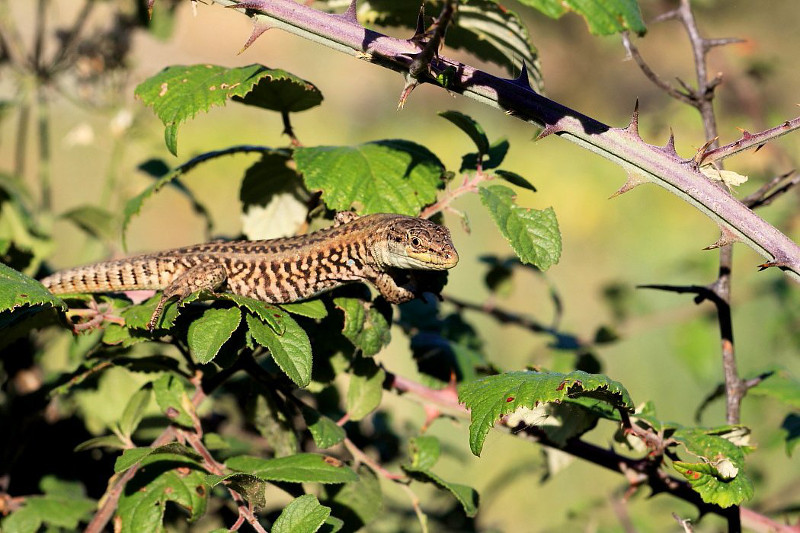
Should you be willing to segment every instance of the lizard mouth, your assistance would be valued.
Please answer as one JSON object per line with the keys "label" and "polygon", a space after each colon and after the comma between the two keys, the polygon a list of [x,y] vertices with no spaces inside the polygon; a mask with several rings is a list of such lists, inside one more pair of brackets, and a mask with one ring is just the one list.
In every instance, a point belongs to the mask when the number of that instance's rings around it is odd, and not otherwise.
{"label": "lizard mouth", "polygon": [[423,252],[418,252],[408,251],[408,258],[414,263],[418,264],[417,268],[432,270],[444,270],[452,268],[456,266],[459,260],[458,254],[453,248],[451,250],[439,253]]}

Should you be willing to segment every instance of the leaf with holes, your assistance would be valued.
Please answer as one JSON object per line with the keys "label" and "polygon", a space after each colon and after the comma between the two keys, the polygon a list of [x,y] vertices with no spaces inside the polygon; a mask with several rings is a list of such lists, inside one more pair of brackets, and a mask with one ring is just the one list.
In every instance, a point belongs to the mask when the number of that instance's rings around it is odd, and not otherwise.
{"label": "leaf with holes", "polygon": [[205,481],[205,472],[192,461],[166,460],[155,456],[151,461],[145,460],[148,468],[140,470],[126,486],[119,500],[115,530],[124,533],[142,531],[162,531],[166,502],[173,502],[188,512],[190,522],[196,521],[205,514],[209,489]]}
{"label": "leaf with holes", "polygon": [[406,140],[383,140],[352,146],[335,146],[301,147],[295,150],[294,159],[308,189],[322,191],[322,198],[329,208],[339,211],[346,211],[354,207],[359,214],[392,213],[415,215],[425,206],[435,201],[437,190],[442,184],[443,165],[435,155],[423,146]]}
{"label": "leaf with holes", "polygon": [[699,459],[695,461],[673,461],[673,468],[684,476],[705,502],[715,504],[725,508],[741,503],[752,498],[754,491],[753,483],[744,470],[745,454],[750,448],[746,446],[739,446],[724,436],[730,433],[731,427],[727,426],[722,428],[709,429],[695,428],[680,428],[673,433],[672,438],[684,445],[689,453]]}
{"label": "leaf with holes", "polygon": [[516,254],[523,263],[531,264],[544,271],[559,261],[561,252],[561,237],[555,213],[551,207],[540,211],[517,206],[514,202],[515,193],[505,186],[495,185],[480,188],[481,201],[488,210],[493,220]]}
{"label": "leaf with holes", "polygon": [[13,310],[23,306],[47,308],[54,308],[64,311],[68,310],[66,304],[60,299],[51,294],[44,286],[35,280],[5,265],[0,262],[0,311]]}
{"label": "leaf with holes", "polygon": [[633,403],[628,393],[622,385],[604,375],[575,371],[569,373],[547,372],[519,371],[490,376],[463,385],[459,391],[459,400],[471,410],[470,437],[470,448],[475,455],[479,455],[488,432],[500,417],[513,413],[521,408],[533,409],[540,403],[558,402],[577,397],[589,397],[599,399],[617,408],[633,412]]}
{"label": "leaf with holes", "polygon": [[[285,71],[256,64],[233,68],[205,64],[201,65],[179,65],[169,66],[137,87],[134,94],[147,105],[151,107],[165,126],[165,142],[170,151],[177,156],[177,133],[179,125],[202,111],[207,111],[214,106],[224,106],[230,98],[244,98],[258,87],[258,93],[249,100],[245,99],[244,103],[288,112],[307,108],[318,104],[321,98],[313,85]],[[279,84],[279,88],[269,87],[272,83]]]}

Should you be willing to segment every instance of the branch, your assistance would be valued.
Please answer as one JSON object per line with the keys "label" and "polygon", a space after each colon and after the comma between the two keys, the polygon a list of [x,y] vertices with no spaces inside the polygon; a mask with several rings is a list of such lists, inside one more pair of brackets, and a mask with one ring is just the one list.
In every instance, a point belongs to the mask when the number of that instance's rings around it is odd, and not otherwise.
{"label": "branch", "polygon": [[[646,144],[637,133],[634,121],[628,128],[613,128],[535,93],[525,81],[502,79],[447,57],[439,56],[431,61],[432,74],[454,72],[446,90],[464,95],[542,128],[542,137],[555,133],[615,162],[636,176],[658,184],[691,204],[767,258],[766,266],[776,266],[787,272],[795,281],[800,281],[800,246],[708,180],[699,172],[693,161],[679,158],[671,144],[664,148]],[[350,18],[321,12],[290,0],[252,0],[243,4],[228,0],[213,0],[218,4],[228,7],[244,6],[238,10],[253,17],[257,24],[279,28],[331,48],[389,69],[407,74],[414,57],[422,51],[415,41],[392,38],[365,28]]]}

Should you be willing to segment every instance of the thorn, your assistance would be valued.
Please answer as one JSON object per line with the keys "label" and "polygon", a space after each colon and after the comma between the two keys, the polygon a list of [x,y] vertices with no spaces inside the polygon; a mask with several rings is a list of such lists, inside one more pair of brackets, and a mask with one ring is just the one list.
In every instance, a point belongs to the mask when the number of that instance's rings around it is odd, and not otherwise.
{"label": "thorn", "polygon": [[724,226],[720,226],[721,234],[718,240],[703,249],[704,250],[711,250],[715,249],[732,244],[741,240],[733,231],[728,228]]}
{"label": "thorn", "polygon": [[717,141],[719,137],[718,136],[714,138],[707,141],[697,152],[693,158],[695,164],[699,166],[702,162],[709,147]]}
{"label": "thorn", "polygon": [[399,100],[397,110],[403,110],[404,106],[407,99],[413,90],[419,85],[419,81],[409,76],[408,75],[406,83],[403,89]]}
{"label": "thorn", "polygon": [[623,186],[610,196],[608,199],[612,199],[617,197],[631,190],[637,186],[647,182],[647,180],[635,174],[629,172],[628,177],[626,181]]}
{"label": "thorn", "polygon": [[[533,141],[538,141],[560,130],[554,124],[547,124],[536,137]],[[513,113],[507,112],[508,115]]]}
{"label": "thorn", "polygon": [[254,23],[253,30],[250,36],[244,45],[238,53],[241,54],[245,51],[266,31],[272,27],[267,24],[259,22],[254,18]]}
{"label": "thorn", "polygon": [[629,124],[626,129],[629,133],[633,134],[637,137],[640,137],[639,132],[639,100],[637,97],[635,104],[634,110],[631,117]]}
{"label": "thorn", "polygon": [[346,20],[355,24],[358,24],[357,15],[357,0],[351,0],[349,5],[345,12],[339,15],[337,15]]}
{"label": "thorn", "polygon": [[511,79],[512,83],[532,91],[533,90],[530,84],[530,80],[528,74],[526,62],[523,60],[522,62],[521,71],[518,77],[512,80]]}
{"label": "thorn", "polygon": [[780,260],[776,259],[771,261],[766,262],[758,266],[760,271],[764,270],[771,267],[790,267],[790,262],[786,260]]}
{"label": "thorn", "polygon": [[424,1],[420,8],[417,19],[416,26],[414,34],[410,40],[413,41],[417,41],[422,39],[426,32],[425,30],[424,13]]}
{"label": "thorn", "polygon": [[675,141],[674,132],[670,126],[670,134],[667,142],[665,146],[664,145],[664,150],[672,155],[677,156],[677,152],[675,148]]}
{"label": "thorn", "polygon": [[760,144],[755,148],[754,153],[759,151],[766,143],[761,143],[763,144]]}

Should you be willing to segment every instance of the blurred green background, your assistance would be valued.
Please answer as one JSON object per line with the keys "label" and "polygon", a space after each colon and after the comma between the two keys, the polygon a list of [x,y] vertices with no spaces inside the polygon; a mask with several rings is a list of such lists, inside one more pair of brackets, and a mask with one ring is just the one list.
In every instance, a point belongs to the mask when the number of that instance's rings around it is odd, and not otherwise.
{"label": "blurred green background", "polygon": [[[534,144],[534,128],[475,102],[426,85],[415,90],[402,111],[395,110],[403,81],[399,75],[273,29],[242,54],[236,55],[252,30],[248,18],[215,6],[181,4],[171,16],[156,3],[153,23],[163,37],[137,33],[128,77],[91,98],[104,104],[90,108],[76,100],[80,87],[53,97],[52,166],[55,213],[94,202],[116,211],[151,182],[136,166],[149,158],[162,158],[172,167],[201,152],[237,144],[286,145],[279,115],[234,104],[197,117],[179,129],[179,158],[166,151],[160,121],[132,96],[135,85],[170,64],[210,63],[231,66],[258,63],[287,70],[316,84],[326,98],[322,106],[293,116],[295,131],[303,145],[352,144],[378,139],[407,138],[428,146],[454,171],[462,154],[472,149],[469,139],[435,114],[453,108],[478,119],[491,139],[508,138],[512,145],[505,167],[526,177],[538,187],[538,193],[520,192],[519,204],[536,208],[555,207],[563,237],[563,257],[543,278],[523,269],[515,273],[512,293],[497,300],[499,306],[549,322],[555,313],[548,291],[555,286],[564,304],[561,329],[590,340],[600,325],[613,324],[622,339],[597,349],[605,373],[624,384],[636,402],[654,401],[660,418],[692,425],[695,409],[721,380],[718,327],[710,305],[694,306],[690,297],[636,289],[636,284],[706,284],[716,277],[717,253],[700,251],[719,237],[717,227],[687,204],[654,185],[646,185],[613,201],[606,200],[626,179],[621,168],[554,136]],[[469,454],[466,423],[438,420],[430,430],[445,442],[447,452],[436,470],[446,479],[475,486],[483,496],[478,522],[485,531],[618,531],[632,526],[639,531],[678,530],[669,513],[692,517],[692,508],[666,496],[635,495],[630,506],[619,502],[627,486],[623,477],[577,461],[542,483],[544,458],[538,446],[496,431],[489,436],[481,459]],[[625,126],[638,97],[643,138],[662,145],[673,129],[679,154],[689,158],[704,142],[699,114],[660,93],[625,56],[619,37],[590,37],[581,18],[569,15],[556,22],[509,1],[524,18],[541,58],[548,97],[612,125]],[[746,1],[708,0],[696,4],[701,30],[709,37],[743,37],[747,42],[711,52],[709,73],[723,72],[717,107],[722,144],[737,139],[739,127],[754,132],[796,116],[800,78],[800,4],[795,0]],[[756,272],[762,258],[744,246],[735,247],[733,314],[740,371],[745,377],[779,364],[800,376],[800,292],[777,271]],[[743,403],[742,422],[752,428],[758,451],[750,456],[747,468],[758,481],[756,498],[747,505],[768,513],[796,503],[800,490],[798,458],[787,458],[778,430],[787,408],[769,399],[750,397]],[[456,207],[468,213],[473,231],[465,232],[456,217],[446,216],[462,259],[451,275],[446,293],[481,304],[489,297],[482,281],[487,269],[480,255],[512,255],[475,196],[457,200]],[[204,224],[181,194],[166,189],[147,202],[128,230],[128,252],[149,251],[206,240]],[[184,181],[214,216],[213,236],[236,236],[241,230],[238,189],[242,173],[256,158],[241,156],[212,162],[193,171]],[[519,369],[527,365],[558,366],[574,356],[550,349],[551,340],[510,325],[502,326],[467,312],[487,341],[485,352],[503,370]],[[689,45],[677,21],[651,25],[647,36],[637,42],[644,56],[664,79],[693,81],[693,67]],[[742,197],[773,176],[794,169],[800,149],[800,136],[794,134],[728,161],[728,168],[751,177],[737,194]],[[55,269],[102,258],[108,251],[90,243],[71,223],[55,220],[56,248],[51,263]],[[800,196],[795,191],[759,213],[800,241]],[[417,404],[387,395],[385,405],[398,429],[420,427],[425,415]],[[415,370],[403,335],[378,357],[389,370],[413,376]],[[0,161],[11,162],[15,121],[0,122]],[[724,407],[717,401],[702,416],[703,425],[724,424]],[[405,494],[386,482],[387,506],[407,506]],[[55,19],[71,20],[76,8],[68,1],[54,2]],[[15,2],[10,9],[15,20],[32,16],[33,2]],[[646,21],[665,10],[670,2],[643,1]],[[625,317],[617,316],[604,293],[621,293]],[[117,135],[112,124],[123,113],[132,117],[132,125]],[[712,516],[700,524],[698,531],[722,530],[725,524]],[[613,427],[595,430],[597,444],[611,444]],[[0,94],[13,99],[14,82],[0,79]],[[432,493],[422,507],[440,508],[442,495]],[[500,75],[497,67],[444,51]],[[33,144],[27,160],[30,172],[37,169]],[[104,24],[102,5],[89,24]],[[103,193],[109,175],[115,179],[113,190]]]}

